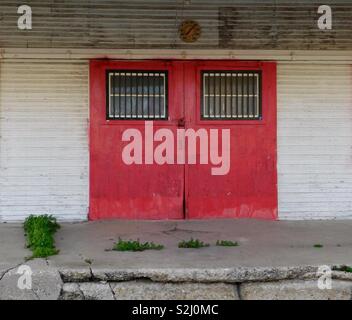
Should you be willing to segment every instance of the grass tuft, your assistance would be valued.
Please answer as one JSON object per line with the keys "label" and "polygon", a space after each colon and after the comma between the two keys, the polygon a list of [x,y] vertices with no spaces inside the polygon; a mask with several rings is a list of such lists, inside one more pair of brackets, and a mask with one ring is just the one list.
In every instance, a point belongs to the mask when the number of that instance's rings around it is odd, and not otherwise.
{"label": "grass tuft", "polygon": [[333,267],[333,270],[336,271],[340,271],[350,273],[352,273],[352,268],[351,266],[343,265],[341,266],[337,266]]}
{"label": "grass tuft", "polygon": [[203,242],[198,239],[194,239],[192,238],[188,241],[182,240],[184,241],[179,242],[178,247],[181,248],[196,248],[209,247],[209,244]]}
{"label": "grass tuft", "polygon": [[216,245],[217,246],[232,247],[234,247],[239,245],[238,242],[233,242],[229,240],[217,240]]}
{"label": "grass tuft", "polygon": [[114,243],[113,250],[118,251],[133,251],[133,252],[149,250],[161,250],[165,247],[163,245],[152,243],[154,242],[149,242],[141,243],[138,238],[138,240],[132,240],[126,241],[119,238],[118,242]]}
{"label": "grass tuft", "polygon": [[321,244],[314,244],[314,246],[312,247],[317,248],[323,248],[323,245]]}
{"label": "grass tuft", "polygon": [[53,216],[49,215],[32,215],[27,217],[24,223],[24,230],[26,234],[27,240],[27,247],[32,250],[33,254],[30,258],[43,258],[54,255],[58,254],[59,251],[55,247],[54,235],[60,227],[56,220]]}

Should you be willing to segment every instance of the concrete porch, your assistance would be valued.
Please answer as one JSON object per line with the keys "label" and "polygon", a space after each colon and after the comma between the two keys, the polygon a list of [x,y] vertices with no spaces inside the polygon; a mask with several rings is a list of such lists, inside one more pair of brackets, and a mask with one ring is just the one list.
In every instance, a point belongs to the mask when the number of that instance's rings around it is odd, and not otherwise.
{"label": "concrete porch", "polygon": [[[285,298],[283,292],[291,298],[298,294],[304,298],[351,298],[352,282],[351,274],[343,272],[333,272],[336,288],[322,292],[316,288],[316,269],[322,265],[352,265],[352,221],[279,221],[233,220],[171,221],[135,221],[115,220],[106,221],[64,224],[56,235],[56,244],[61,253],[45,260],[38,259],[25,263],[42,275],[42,279],[49,277],[49,284],[54,278],[61,283],[56,285],[59,297],[77,297],[85,287],[88,294],[79,298],[94,298],[98,291],[105,297],[115,298],[141,297],[153,299],[164,298],[208,298],[212,299],[264,298]],[[24,246],[25,241],[22,226],[18,224],[0,224],[0,277],[1,299],[6,298],[5,294],[23,296],[23,292],[15,293],[19,289],[9,287],[16,277],[15,270],[30,253]],[[125,240],[153,241],[166,247],[161,251],[127,252],[108,251],[119,237]],[[192,238],[197,238],[211,245],[210,247],[198,249],[181,249],[177,246],[179,241]],[[215,247],[216,240],[230,240],[239,242],[239,247]],[[50,298],[53,296],[44,294],[42,298]],[[322,244],[321,248],[314,247],[315,244]],[[92,285],[98,285],[98,289],[92,289]],[[45,288],[39,292],[47,292]]]}

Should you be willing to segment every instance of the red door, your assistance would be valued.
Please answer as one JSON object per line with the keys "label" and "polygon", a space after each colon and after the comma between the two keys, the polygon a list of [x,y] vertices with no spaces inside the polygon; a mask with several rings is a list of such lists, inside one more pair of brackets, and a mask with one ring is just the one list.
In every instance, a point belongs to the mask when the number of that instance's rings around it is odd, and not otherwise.
{"label": "red door", "polygon": [[137,62],[92,61],[90,72],[90,101],[91,105],[90,124],[90,219],[113,218],[146,219],[219,218],[249,217],[274,219],[277,215],[276,156],[276,67],[274,63],[241,62],[157,61]]}
{"label": "red door", "polygon": [[[124,62],[92,61],[90,67],[91,89],[90,138],[90,219],[115,218],[142,219],[179,219],[184,218],[184,165],[160,165],[153,162],[153,136],[158,128],[169,129],[174,134],[178,124],[178,120],[183,117],[183,64],[178,62]],[[128,140],[128,132],[141,134],[142,164],[138,163],[137,156],[132,154],[130,158],[134,158],[137,163],[131,164],[123,160],[123,153],[128,153],[128,141],[123,141],[123,135]],[[115,110],[108,110],[114,103],[110,101],[112,94],[115,98]],[[145,126],[146,120],[153,120],[153,128]]]}
{"label": "red door", "polygon": [[[205,128],[209,136],[211,131],[215,132],[218,136],[218,144],[215,151],[215,156],[223,152],[227,153],[229,164],[215,165],[211,163],[203,165],[186,165],[186,217],[191,219],[196,218],[258,218],[273,219],[277,218],[276,118],[276,63],[238,62],[229,61],[225,62],[214,61],[212,62],[191,62],[185,68],[185,96],[186,125],[196,131]],[[223,167],[218,174],[212,174],[211,170],[216,167]],[[227,140],[222,137],[225,133],[227,129],[228,134]],[[226,142],[229,147],[224,148],[221,142]],[[210,152],[213,146],[209,145]]]}

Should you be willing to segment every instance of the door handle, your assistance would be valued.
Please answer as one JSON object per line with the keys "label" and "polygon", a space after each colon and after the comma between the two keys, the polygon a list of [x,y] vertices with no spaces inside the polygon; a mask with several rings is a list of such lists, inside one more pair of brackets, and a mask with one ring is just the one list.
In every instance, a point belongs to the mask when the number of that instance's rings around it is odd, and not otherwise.
{"label": "door handle", "polygon": [[185,125],[185,118],[183,117],[179,119],[178,118],[177,126],[180,127],[184,127]]}

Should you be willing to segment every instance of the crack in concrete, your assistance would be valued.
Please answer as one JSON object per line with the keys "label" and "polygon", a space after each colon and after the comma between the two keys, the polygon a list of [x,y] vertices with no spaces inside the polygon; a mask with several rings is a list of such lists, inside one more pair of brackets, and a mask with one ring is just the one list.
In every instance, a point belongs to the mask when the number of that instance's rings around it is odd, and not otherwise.
{"label": "crack in concrete", "polygon": [[39,296],[34,289],[31,289],[31,293],[32,291],[35,296],[36,296],[37,300],[41,300]]}
{"label": "crack in concrete", "polygon": [[83,300],[86,300],[86,298],[80,286],[80,284],[77,284],[80,295],[81,294],[83,298]]}
{"label": "crack in concrete", "polygon": [[10,268],[9,268],[6,270],[4,272],[0,277],[0,281],[4,278],[6,274],[22,265],[24,263],[20,263],[15,266]]}
{"label": "crack in concrete", "polygon": [[211,234],[212,233],[220,233],[218,232],[208,231],[198,230],[186,229],[178,228],[177,226],[173,228],[168,230],[161,231],[161,233],[168,235],[172,235],[170,234],[177,232],[195,233],[203,233],[201,234],[207,233]]}
{"label": "crack in concrete", "polygon": [[95,278],[92,268],[90,266],[88,267],[90,272],[90,277],[89,282],[94,282]]}
{"label": "crack in concrete", "polygon": [[107,282],[108,285],[111,291],[112,295],[114,299],[115,301],[116,299],[115,292],[113,290],[111,286],[111,282]]}
{"label": "crack in concrete", "polygon": [[241,289],[241,283],[235,283],[234,286],[235,293],[237,293],[239,300],[243,300]]}

